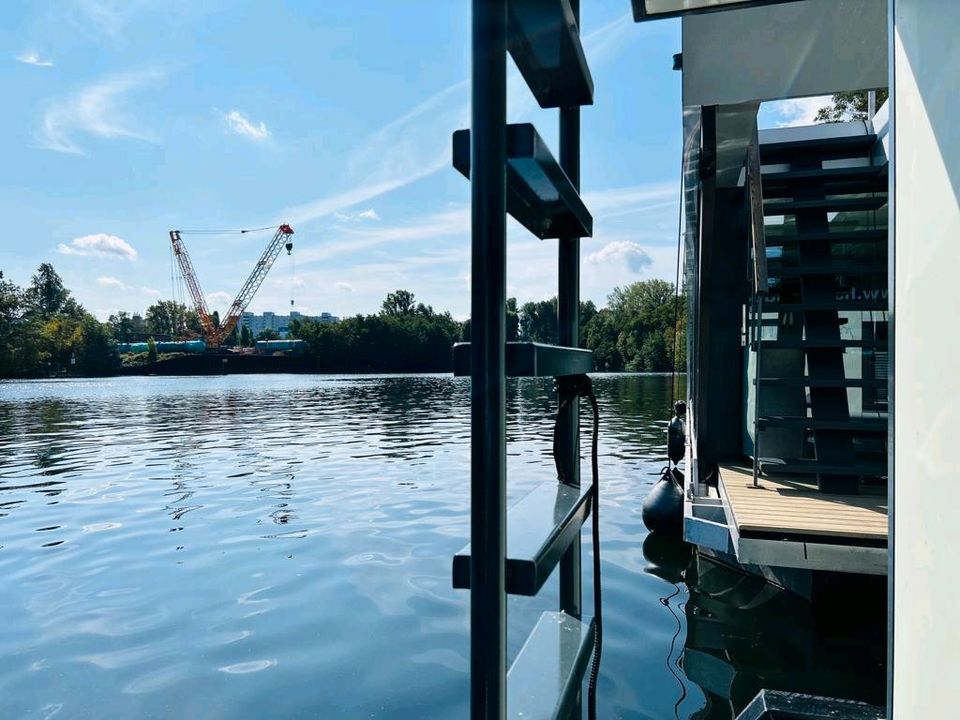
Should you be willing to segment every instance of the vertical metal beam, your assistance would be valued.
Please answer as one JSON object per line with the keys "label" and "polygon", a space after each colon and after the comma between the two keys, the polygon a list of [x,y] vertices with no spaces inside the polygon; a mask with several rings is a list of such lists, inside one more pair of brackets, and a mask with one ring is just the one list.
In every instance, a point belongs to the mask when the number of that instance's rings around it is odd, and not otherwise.
{"label": "vertical metal beam", "polygon": [[506,511],[505,366],[506,224],[506,90],[507,0],[474,0],[472,9],[471,208],[472,253],[471,327],[471,566],[470,617],[471,717],[475,720],[501,720],[506,714],[506,609],[505,584]]}
{"label": "vertical metal beam", "polygon": [[[558,341],[561,346],[579,347],[580,261],[580,238],[559,238],[558,267]],[[580,107],[560,107],[559,114],[559,163],[576,189],[580,188]],[[565,481],[576,485],[580,485],[579,400],[573,396],[569,413],[560,418],[558,461],[566,472]],[[582,612],[581,565],[581,546],[579,541],[572,544],[560,562],[560,610],[580,619]],[[575,22],[580,23],[579,0],[570,0]]]}

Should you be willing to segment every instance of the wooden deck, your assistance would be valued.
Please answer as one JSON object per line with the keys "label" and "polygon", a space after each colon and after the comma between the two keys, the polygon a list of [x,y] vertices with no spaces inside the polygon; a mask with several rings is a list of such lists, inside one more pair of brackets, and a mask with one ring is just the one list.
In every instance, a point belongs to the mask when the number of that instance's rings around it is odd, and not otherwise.
{"label": "wooden deck", "polygon": [[757,488],[753,487],[752,469],[721,464],[720,476],[726,498],[740,537],[758,537],[852,545],[885,546],[887,539],[887,498],[883,496],[859,495],[838,495],[821,493],[810,483],[761,477]]}

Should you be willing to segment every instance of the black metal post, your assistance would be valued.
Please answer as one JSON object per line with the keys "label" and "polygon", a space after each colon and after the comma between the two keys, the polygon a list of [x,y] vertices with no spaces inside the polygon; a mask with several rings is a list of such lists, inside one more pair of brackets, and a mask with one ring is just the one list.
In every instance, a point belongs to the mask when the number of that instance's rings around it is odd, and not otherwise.
{"label": "black metal post", "polygon": [[474,0],[472,11],[471,227],[472,231],[471,350],[471,564],[470,616],[471,716],[474,720],[501,720],[506,714],[506,630],[505,565],[506,529],[505,334],[506,262],[506,90],[507,0]]}
{"label": "black metal post", "polygon": [[[559,238],[558,267],[558,344],[562,346],[579,347],[580,261],[580,238]],[[559,108],[559,163],[576,189],[580,188],[580,108],[576,106]],[[580,485],[579,406],[579,401],[575,395],[571,400],[570,412],[560,419],[558,461],[565,470],[567,483]],[[560,609],[579,619],[582,614],[581,563],[581,546],[579,541],[572,544],[561,560],[559,577]],[[580,23],[579,0],[570,0],[575,22]]]}

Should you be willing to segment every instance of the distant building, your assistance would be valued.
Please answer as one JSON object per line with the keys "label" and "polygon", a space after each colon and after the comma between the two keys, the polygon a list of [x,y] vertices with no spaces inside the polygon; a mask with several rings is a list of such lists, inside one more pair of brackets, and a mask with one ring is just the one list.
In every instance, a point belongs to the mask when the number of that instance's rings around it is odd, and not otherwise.
{"label": "distant building", "polygon": [[264,330],[271,330],[276,331],[282,339],[289,333],[289,327],[292,320],[309,321],[320,323],[333,323],[338,322],[339,318],[327,312],[323,312],[318,316],[305,315],[294,310],[288,315],[281,315],[268,311],[258,315],[251,312],[244,312],[240,321],[240,327],[247,327],[255,338]]}

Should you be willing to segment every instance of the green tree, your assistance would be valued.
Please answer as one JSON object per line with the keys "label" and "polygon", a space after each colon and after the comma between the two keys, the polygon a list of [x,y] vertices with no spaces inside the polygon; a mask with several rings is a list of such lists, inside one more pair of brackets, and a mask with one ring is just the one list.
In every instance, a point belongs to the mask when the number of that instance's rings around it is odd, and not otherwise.
{"label": "green tree", "polygon": [[154,335],[168,336],[172,338],[185,336],[191,334],[200,334],[201,326],[196,312],[175,301],[158,301],[147,308],[146,317],[147,330]]}
{"label": "green tree", "polygon": [[252,333],[249,327],[243,326],[240,333],[240,345],[243,347],[249,347],[253,345],[253,340]]}
{"label": "green tree", "polygon": [[23,293],[15,284],[5,279],[2,271],[0,271],[0,377],[9,377],[15,374],[16,360],[19,348],[20,322],[23,312]]}
{"label": "green tree", "polygon": [[[836,93],[831,98],[832,104],[820,109],[814,119],[818,123],[835,123],[867,119],[868,105],[868,90]],[[887,88],[877,90],[876,107],[878,108],[888,99],[889,93]]]}
{"label": "green tree", "polygon": [[388,294],[382,304],[381,309],[382,314],[390,316],[399,316],[412,314],[416,311],[415,298],[414,294],[408,291],[400,289]]}
{"label": "green tree", "polygon": [[271,341],[280,339],[279,333],[275,330],[268,328],[263,330],[258,334],[256,339],[259,341]]}
{"label": "green tree", "polygon": [[147,340],[147,355],[149,363],[156,363],[158,360],[158,355],[157,346],[155,341],[152,337]]}
{"label": "green tree", "polygon": [[27,312],[45,319],[62,312],[78,318],[83,312],[82,308],[73,300],[69,291],[65,287],[61,278],[50,263],[42,263],[32,277],[30,285],[24,293],[24,302]]}

